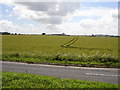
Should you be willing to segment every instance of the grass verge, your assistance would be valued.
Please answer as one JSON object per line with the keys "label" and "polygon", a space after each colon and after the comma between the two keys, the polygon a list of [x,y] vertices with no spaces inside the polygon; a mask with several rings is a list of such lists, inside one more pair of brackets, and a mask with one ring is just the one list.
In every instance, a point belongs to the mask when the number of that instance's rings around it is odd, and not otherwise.
{"label": "grass verge", "polygon": [[120,67],[120,65],[119,61],[117,57],[116,58],[110,55],[89,55],[89,56],[84,54],[82,55],[72,55],[72,56],[68,54],[63,54],[47,55],[37,55],[39,56],[22,55],[18,53],[14,53],[16,54],[6,55],[7,56],[3,55],[2,60],[4,61],[8,61],[23,62],[27,63],[42,64],[60,65],[71,66],[82,66],[97,67],[108,67],[106,68],[111,67],[116,68]]}
{"label": "grass verge", "polygon": [[84,81],[69,79],[61,79],[53,77],[47,76],[43,76],[30,74],[22,73],[7,72],[3,72],[2,75],[2,87],[5,88],[118,88],[118,85],[117,84],[113,84],[100,82],[94,82]]}

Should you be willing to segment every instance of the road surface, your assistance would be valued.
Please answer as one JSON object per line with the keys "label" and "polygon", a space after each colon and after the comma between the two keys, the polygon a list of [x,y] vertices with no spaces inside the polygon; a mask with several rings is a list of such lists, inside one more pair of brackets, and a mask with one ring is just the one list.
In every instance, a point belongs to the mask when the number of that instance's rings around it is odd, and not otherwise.
{"label": "road surface", "polygon": [[39,75],[47,75],[56,77],[61,78],[73,79],[82,80],[98,82],[105,82],[109,83],[118,84],[118,78],[120,75],[118,75],[118,69],[108,68],[94,68],[84,67],[80,67],[64,66],[60,66],[50,65],[34,64],[19,63],[17,62],[0,62],[2,66],[2,71],[16,72],[23,73],[31,73]]}

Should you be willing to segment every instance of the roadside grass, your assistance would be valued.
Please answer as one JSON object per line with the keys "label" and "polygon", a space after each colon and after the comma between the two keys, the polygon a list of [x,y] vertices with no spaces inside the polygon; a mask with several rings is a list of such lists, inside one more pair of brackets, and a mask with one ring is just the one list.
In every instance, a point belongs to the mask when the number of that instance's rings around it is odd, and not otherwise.
{"label": "roadside grass", "polygon": [[120,65],[118,62],[118,60],[117,60],[118,58],[115,58],[110,55],[90,55],[88,56],[84,54],[82,55],[78,55],[72,56],[74,55],[70,56],[72,55],[62,54],[50,55],[34,56],[20,55],[17,53],[15,54],[13,54],[9,56],[3,56],[3,61],[9,61],[7,60],[12,61],[19,62],[34,63],[53,64],[66,65],[70,65],[77,66],[81,65],[82,66],[89,66],[104,67],[102,66],[107,67],[119,67]]}
{"label": "roadside grass", "polygon": [[3,35],[2,38],[2,60],[6,60],[22,62],[35,63],[49,63],[63,64],[84,65],[91,65],[111,67],[119,67],[120,65],[119,60],[120,62],[120,60],[118,57],[118,52],[120,52],[118,49],[118,37],[85,37],[79,36],[76,42],[74,43],[70,46],[66,46],[62,47],[61,45],[63,45],[67,42],[71,40],[77,36],[56,36],[44,35],[46,36],[38,35]]}
{"label": "roadside grass", "polygon": [[69,79],[63,79],[47,76],[36,75],[23,73],[5,72],[2,72],[2,88],[118,88],[118,85],[117,84],[113,84],[100,82],[94,82],[84,81]]}

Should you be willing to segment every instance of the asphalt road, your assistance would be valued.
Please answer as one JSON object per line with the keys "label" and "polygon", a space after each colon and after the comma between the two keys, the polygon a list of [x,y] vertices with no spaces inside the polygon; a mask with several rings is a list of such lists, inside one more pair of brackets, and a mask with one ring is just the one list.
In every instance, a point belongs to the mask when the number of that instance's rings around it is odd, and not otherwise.
{"label": "asphalt road", "polygon": [[56,77],[61,78],[76,79],[81,80],[92,81],[97,82],[95,81],[101,82],[105,82],[109,83],[118,84],[118,78],[120,75],[118,75],[118,69],[108,68],[94,68],[84,67],[80,67],[64,66],[60,66],[50,65],[34,64],[19,63],[17,62],[0,62],[2,66],[2,71],[16,72],[23,73],[31,73],[39,75],[47,75]]}

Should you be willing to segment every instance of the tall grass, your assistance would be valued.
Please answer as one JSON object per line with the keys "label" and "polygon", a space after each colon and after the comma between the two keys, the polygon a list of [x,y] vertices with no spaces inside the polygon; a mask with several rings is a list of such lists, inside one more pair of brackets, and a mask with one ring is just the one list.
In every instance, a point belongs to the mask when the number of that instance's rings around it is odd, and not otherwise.
{"label": "tall grass", "polygon": [[105,83],[99,82],[94,82],[84,81],[69,79],[61,79],[53,77],[47,76],[43,76],[30,74],[20,73],[7,72],[3,72],[2,75],[2,83],[3,89],[6,88],[108,88],[117,89],[118,87],[118,85],[116,84]]}

